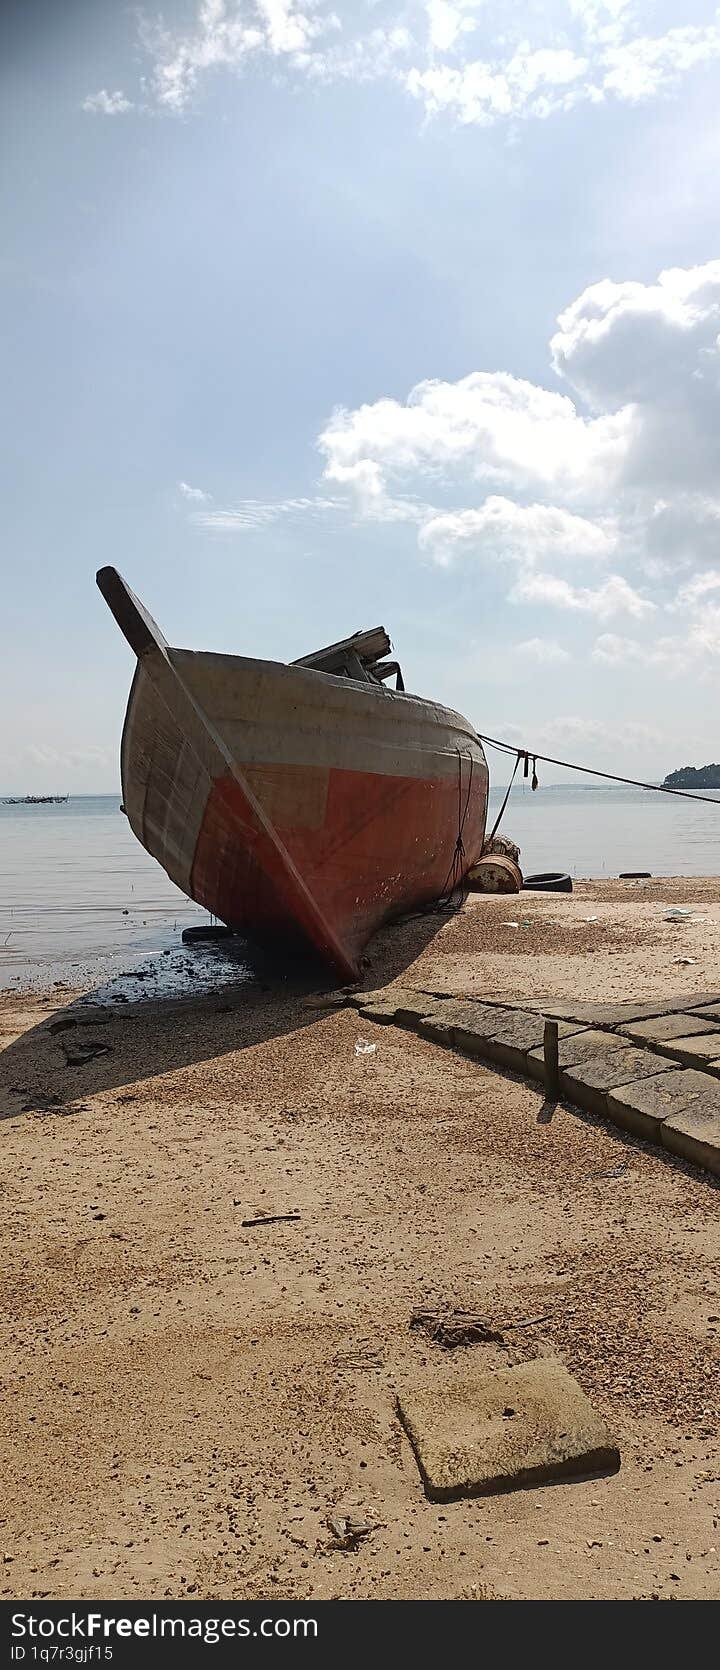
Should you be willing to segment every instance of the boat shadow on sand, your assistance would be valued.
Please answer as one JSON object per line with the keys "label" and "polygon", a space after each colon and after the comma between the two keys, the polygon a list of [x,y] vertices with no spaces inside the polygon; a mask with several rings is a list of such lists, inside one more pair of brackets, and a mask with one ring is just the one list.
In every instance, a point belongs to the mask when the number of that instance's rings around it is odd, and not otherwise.
{"label": "boat shadow on sand", "polygon": [[[18,997],[19,1008],[42,1003],[44,1017],[0,1051],[0,1120],[29,1116],[61,1116],[81,1111],[88,1098],[135,1085],[204,1062],[221,1061],[225,1055],[302,1031],[322,1018],[322,1007],[313,1002],[336,990],[325,965],[308,959],[279,963],[252,951],[245,941],[230,940],[211,945],[199,944],[167,962],[162,955],[49,1011],[47,997]],[[443,909],[387,925],[372,940],[364,964],[362,986],[377,988],[396,978],[415,961],[453,913]],[[282,1080],[268,1088],[281,1095]]]}

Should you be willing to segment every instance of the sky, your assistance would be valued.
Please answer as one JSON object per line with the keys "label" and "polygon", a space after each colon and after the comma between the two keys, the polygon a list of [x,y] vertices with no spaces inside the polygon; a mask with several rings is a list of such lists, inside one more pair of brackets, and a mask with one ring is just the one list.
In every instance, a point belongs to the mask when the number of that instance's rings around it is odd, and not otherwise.
{"label": "sky", "polygon": [[702,0],[322,0],[170,0],[140,9],[113,0],[6,0],[0,79],[0,330],[2,337],[0,696],[0,792],[113,792],[133,659],[93,583],[97,566],[117,565],[175,644],[287,660],[378,622],[389,630],[409,688],[461,710],[480,731],[588,765],[654,780],[681,764],[717,760],[720,671],[720,12]]}

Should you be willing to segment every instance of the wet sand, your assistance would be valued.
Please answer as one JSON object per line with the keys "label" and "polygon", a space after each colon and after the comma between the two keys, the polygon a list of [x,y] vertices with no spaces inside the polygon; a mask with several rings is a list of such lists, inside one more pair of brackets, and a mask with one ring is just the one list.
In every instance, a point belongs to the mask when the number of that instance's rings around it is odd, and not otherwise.
{"label": "wet sand", "polygon": [[[75,1033],[49,1027],[73,1016],[74,992],[10,993],[0,999],[0,1096],[4,1141],[2,1239],[2,1596],[28,1598],[308,1598],[716,1597],[720,1589],[718,1186],[704,1174],[563,1105],[548,1119],[541,1090],[387,1026],[371,1028],[352,1011],[310,1008],[307,986],[261,978],[192,995],[192,974],[179,994],[119,1002],[106,990],[102,1024],[81,1033],[110,1045],[107,1055],[70,1067],[63,1046]],[[607,999],[720,990],[720,880],[683,878],[639,885],[580,883],[573,895],[471,900],[458,916],[389,928],[369,950],[368,987],[392,980],[440,991]],[[395,1414],[396,1383],[458,1363],[408,1326],[413,1307],[447,1302],[478,1310],[505,1329],[507,1361],[555,1351],[579,1380],[619,1441],[623,1464],[617,1476],[441,1505],[426,1501],[412,1452]],[[327,1518],[346,1510],[372,1526],[353,1551],[335,1550]],[[253,1216],[297,1212],[299,1220],[243,1228]],[[695,909],[692,918],[666,922],[665,905]],[[376,1044],[373,1054],[355,1055],[358,1036]],[[488,1348],[464,1348],[475,1365]]]}

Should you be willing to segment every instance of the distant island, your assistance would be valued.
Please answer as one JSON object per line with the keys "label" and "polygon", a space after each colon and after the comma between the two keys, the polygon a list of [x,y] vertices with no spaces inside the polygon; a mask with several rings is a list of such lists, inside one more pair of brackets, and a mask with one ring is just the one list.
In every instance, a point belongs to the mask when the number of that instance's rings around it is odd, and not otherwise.
{"label": "distant island", "polygon": [[663,787],[670,788],[697,788],[716,789],[720,788],[720,764],[709,764],[699,768],[686,766],[668,774],[663,781]]}

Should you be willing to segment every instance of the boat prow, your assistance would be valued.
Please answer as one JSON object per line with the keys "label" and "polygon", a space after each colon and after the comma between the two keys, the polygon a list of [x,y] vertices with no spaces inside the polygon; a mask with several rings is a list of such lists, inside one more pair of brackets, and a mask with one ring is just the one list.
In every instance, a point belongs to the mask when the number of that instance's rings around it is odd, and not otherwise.
{"label": "boat prow", "polygon": [[[436,900],[457,883],[480,854],[485,829],[488,777],[483,748],[473,728],[455,712],[403,692],[398,664],[387,659],[390,643],[383,628],[358,634],[292,664],[173,648],[115,568],[102,568],[96,581],[138,661],[126,715],[121,752],[123,802],[134,833],[183,891],[232,928],[260,942],[314,948],[347,982],[357,979],[361,949],[384,919]],[[401,688],[391,691],[385,682],[392,673]]]}

